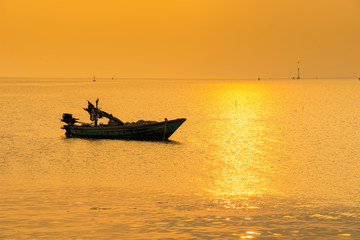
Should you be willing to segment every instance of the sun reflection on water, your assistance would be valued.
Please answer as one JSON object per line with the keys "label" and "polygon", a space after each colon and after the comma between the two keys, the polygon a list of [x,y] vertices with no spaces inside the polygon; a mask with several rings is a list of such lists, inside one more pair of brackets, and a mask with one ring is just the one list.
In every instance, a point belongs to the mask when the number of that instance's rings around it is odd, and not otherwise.
{"label": "sun reflection on water", "polygon": [[[271,99],[270,95],[274,95],[273,89],[265,87],[255,83],[242,84],[232,83],[216,84],[211,88],[212,104],[209,108],[209,118],[214,120],[213,132],[211,137],[216,144],[212,148],[214,155],[213,163],[218,167],[214,168],[212,173],[214,178],[213,185],[207,190],[216,198],[224,199],[227,206],[234,209],[238,208],[237,204],[230,203],[234,199],[245,198],[251,196],[261,196],[265,194],[275,193],[274,182],[270,179],[276,168],[273,163],[269,161],[267,157],[278,140],[272,136],[273,131],[272,126],[266,124],[266,119],[271,118],[273,114],[277,113],[273,111],[274,101],[266,101],[263,99]],[[256,208],[256,206],[246,206],[250,208]]]}

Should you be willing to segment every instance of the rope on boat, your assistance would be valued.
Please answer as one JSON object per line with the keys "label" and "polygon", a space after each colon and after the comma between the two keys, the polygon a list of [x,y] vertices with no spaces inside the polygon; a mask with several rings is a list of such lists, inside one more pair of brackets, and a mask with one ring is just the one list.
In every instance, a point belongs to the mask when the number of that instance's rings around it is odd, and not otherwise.
{"label": "rope on boat", "polygon": [[166,133],[167,122],[167,118],[165,118],[164,132],[163,139],[162,141],[165,141]]}

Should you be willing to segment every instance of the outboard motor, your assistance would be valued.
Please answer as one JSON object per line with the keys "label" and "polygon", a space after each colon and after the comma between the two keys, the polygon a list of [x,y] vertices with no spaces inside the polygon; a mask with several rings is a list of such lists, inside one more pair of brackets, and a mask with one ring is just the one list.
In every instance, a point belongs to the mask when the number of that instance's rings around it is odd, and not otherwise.
{"label": "outboard motor", "polygon": [[69,125],[74,125],[77,121],[78,119],[77,118],[73,118],[72,114],[66,113],[65,112],[62,116],[62,117],[61,121],[67,123]]}

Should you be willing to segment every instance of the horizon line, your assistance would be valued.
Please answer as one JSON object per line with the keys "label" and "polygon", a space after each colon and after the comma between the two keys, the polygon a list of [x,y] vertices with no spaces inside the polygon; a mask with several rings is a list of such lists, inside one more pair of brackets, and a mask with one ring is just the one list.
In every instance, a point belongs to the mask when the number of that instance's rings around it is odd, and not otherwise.
{"label": "horizon line", "polygon": [[[123,79],[123,80],[127,79],[140,80],[284,80],[288,79],[293,80],[310,79],[314,80],[315,79],[360,79],[360,76],[348,76],[320,77],[319,76],[298,78],[292,77],[235,77],[231,78],[227,77],[213,77],[215,78],[207,77],[183,77],[185,78],[177,77],[111,77],[106,76],[102,77],[96,77],[96,79],[110,79],[119,80]],[[93,79],[93,77],[48,77],[50,76],[44,77],[22,77],[16,76],[18,77],[12,77],[0,76],[0,79]]]}

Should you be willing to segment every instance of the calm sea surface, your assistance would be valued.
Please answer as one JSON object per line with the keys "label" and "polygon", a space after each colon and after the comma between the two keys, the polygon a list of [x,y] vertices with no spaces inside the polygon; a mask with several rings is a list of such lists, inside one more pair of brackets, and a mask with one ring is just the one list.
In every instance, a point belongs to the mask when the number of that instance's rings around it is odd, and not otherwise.
{"label": "calm sea surface", "polygon": [[[95,83],[90,79],[0,79],[0,137],[0,239],[240,239],[244,238],[263,239],[360,239],[360,80],[288,80],[246,81],[184,80],[122,80],[98,79]],[[94,101],[100,99],[100,107],[124,121],[176,119],[184,116],[187,120],[167,142],[78,139],[65,137],[60,120],[62,113],[72,113],[82,121],[89,121],[88,113],[83,110],[89,100]]]}

